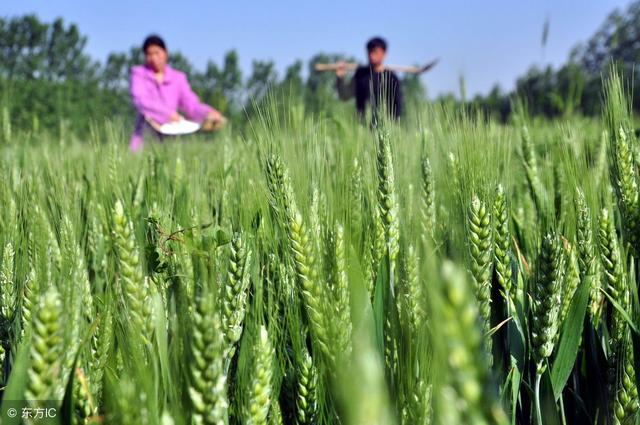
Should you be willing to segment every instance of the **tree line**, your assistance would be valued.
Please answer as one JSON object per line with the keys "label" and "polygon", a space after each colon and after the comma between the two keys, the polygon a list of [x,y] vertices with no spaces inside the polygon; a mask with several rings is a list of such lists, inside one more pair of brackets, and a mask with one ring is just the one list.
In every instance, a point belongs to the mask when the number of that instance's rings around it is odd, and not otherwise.
{"label": "tree line", "polygon": [[[77,25],[58,18],[47,24],[34,15],[0,18],[0,106],[4,116],[10,117],[12,127],[19,129],[55,129],[64,124],[78,131],[88,131],[92,120],[116,117],[132,121],[133,114],[128,95],[129,70],[132,66],[143,62],[143,53],[139,47],[131,47],[129,51],[111,53],[103,63],[91,58],[86,51],[87,36],[82,35]],[[573,49],[566,64],[558,68],[533,66],[519,79],[511,92],[505,92],[497,85],[486,95],[467,100],[462,89],[459,98],[451,94],[438,97],[437,102],[466,105],[502,120],[509,118],[514,97],[519,98],[526,106],[530,115],[552,118],[569,114],[597,115],[601,109],[602,78],[606,75],[612,61],[626,73],[631,85],[635,86],[639,75],[634,70],[635,63],[640,59],[640,1],[635,1],[624,10],[612,12],[592,37]],[[213,105],[237,122],[246,119],[269,90],[284,92],[291,103],[297,102],[310,112],[329,111],[338,103],[334,88],[334,75],[312,71],[315,63],[354,59],[337,54],[318,53],[307,64],[307,78],[303,77],[305,64],[299,60],[287,67],[282,76],[278,75],[273,61],[254,60],[250,74],[246,77],[240,68],[238,53],[234,50],[227,51],[221,65],[209,60],[203,70],[196,69],[182,53],[172,50],[170,59],[172,66],[187,73],[194,89],[205,102]],[[407,75],[402,80],[408,107],[426,100],[426,90],[417,76]],[[640,105],[640,91],[634,90],[632,101],[636,111]],[[543,38],[545,43],[548,30],[546,25]]]}
{"label": "tree line", "polygon": [[[624,10],[614,10],[588,40],[575,46],[570,53],[566,63],[556,69],[549,65],[543,66],[533,66],[517,80],[513,91],[504,93],[497,84],[486,96],[477,96],[469,101],[471,105],[503,119],[507,118],[511,112],[512,100],[517,97],[526,105],[530,115],[552,118],[577,113],[588,116],[601,114],[602,108],[602,83],[607,77],[613,65],[623,73],[630,88],[638,87],[640,79],[636,65],[640,58],[640,1],[635,1]],[[640,91],[636,89],[632,93],[632,104],[636,112],[640,109]],[[548,27],[546,24],[543,36],[543,46],[546,41]]]}

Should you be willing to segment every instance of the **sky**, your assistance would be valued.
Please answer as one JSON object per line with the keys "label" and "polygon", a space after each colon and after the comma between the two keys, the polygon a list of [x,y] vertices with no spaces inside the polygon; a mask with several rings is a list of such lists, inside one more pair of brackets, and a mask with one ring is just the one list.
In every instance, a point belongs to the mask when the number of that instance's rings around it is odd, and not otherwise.
{"label": "sky", "polygon": [[[408,65],[425,63],[436,57],[441,58],[438,66],[422,77],[430,97],[449,92],[459,93],[460,76],[464,77],[467,95],[486,94],[497,82],[505,90],[511,89],[517,79],[532,65],[550,64],[558,66],[565,62],[572,47],[590,37],[610,12],[617,8],[623,9],[631,2],[627,0],[447,0],[397,1],[332,0],[317,2],[303,0],[235,1],[160,0],[150,1],[122,0],[97,1],[79,0],[1,0],[0,17],[34,13],[47,22],[59,16],[78,25],[82,33],[88,37],[87,51],[93,58],[103,61],[111,51],[127,51],[131,46],[140,44],[146,35],[153,32],[164,36],[169,49],[181,50],[198,69],[204,69],[208,59],[220,63],[229,49],[237,49],[245,78],[250,74],[252,59],[273,60],[281,76],[288,65],[299,59],[306,61],[318,52],[345,53],[366,61],[364,45],[370,36],[381,35],[389,41],[387,63]],[[544,50],[541,43],[544,21],[550,21],[548,40]]]}

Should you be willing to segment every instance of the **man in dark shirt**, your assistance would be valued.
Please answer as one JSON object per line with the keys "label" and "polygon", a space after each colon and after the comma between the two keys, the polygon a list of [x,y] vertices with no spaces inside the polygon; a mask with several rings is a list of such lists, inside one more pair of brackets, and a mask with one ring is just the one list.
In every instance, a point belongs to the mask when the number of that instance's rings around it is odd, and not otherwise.
{"label": "man in dark shirt", "polygon": [[389,116],[398,119],[402,113],[403,101],[400,81],[395,73],[384,68],[383,62],[386,55],[387,47],[386,41],[378,36],[368,41],[366,46],[368,54],[369,66],[361,66],[357,68],[353,77],[349,83],[345,81],[346,68],[344,64],[336,69],[337,83],[337,89],[341,100],[347,100],[355,96],[358,115],[364,118],[366,105],[370,101],[374,117],[378,113],[381,105],[385,108]]}

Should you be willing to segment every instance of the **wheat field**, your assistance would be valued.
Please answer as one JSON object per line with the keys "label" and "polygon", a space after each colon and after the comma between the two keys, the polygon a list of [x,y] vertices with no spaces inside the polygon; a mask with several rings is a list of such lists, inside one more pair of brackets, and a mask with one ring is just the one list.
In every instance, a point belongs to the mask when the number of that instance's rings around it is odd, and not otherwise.
{"label": "wheat field", "polygon": [[229,129],[211,140],[195,139],[148,145],[141,156],[126,150],[126,127],[112,121],[94,126],[89,140],[78,141],[61,130],[59,134],[14,133],[4,120],[0,156],[0,326],[3,394],[2,423],[20,423],[22,412],[47,407],[58,413],[47,423],[182,424],[497,424],[636,423],[638,407],[638,252],[640,248],[640,150],[622,80],[615,76],[607,83],[605,116],[597,120],[574,116],[553,122],[529,119],[523,104],[510,124],[500,125],[471,111],[426,105],[401,125],[381,122],[373,129],[346,117],[318,117],[274,101],[243,135]]}

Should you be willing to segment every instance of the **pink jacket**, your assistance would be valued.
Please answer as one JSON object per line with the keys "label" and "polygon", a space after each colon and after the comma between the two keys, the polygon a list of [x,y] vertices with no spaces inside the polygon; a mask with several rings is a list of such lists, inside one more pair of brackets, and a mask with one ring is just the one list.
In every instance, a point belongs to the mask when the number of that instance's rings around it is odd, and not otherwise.
{"label": "pink jacket", "polygon": [[145,123],[145,117],[161,124],[167,123],[172,113],[179,111],[188,119],[201,122],[213,108],[201,102],[198,97],[192,90],[184,73],[174,69],[167,65],[165,69],[164,78],[162,83],[157,82],[154,71],[145,65],[132,67],[131,72],[130,92],[133,104],[138,112],[135,130],[131,139],[130,148],[134,151],[141,149],[143,144],[143,134]]}

